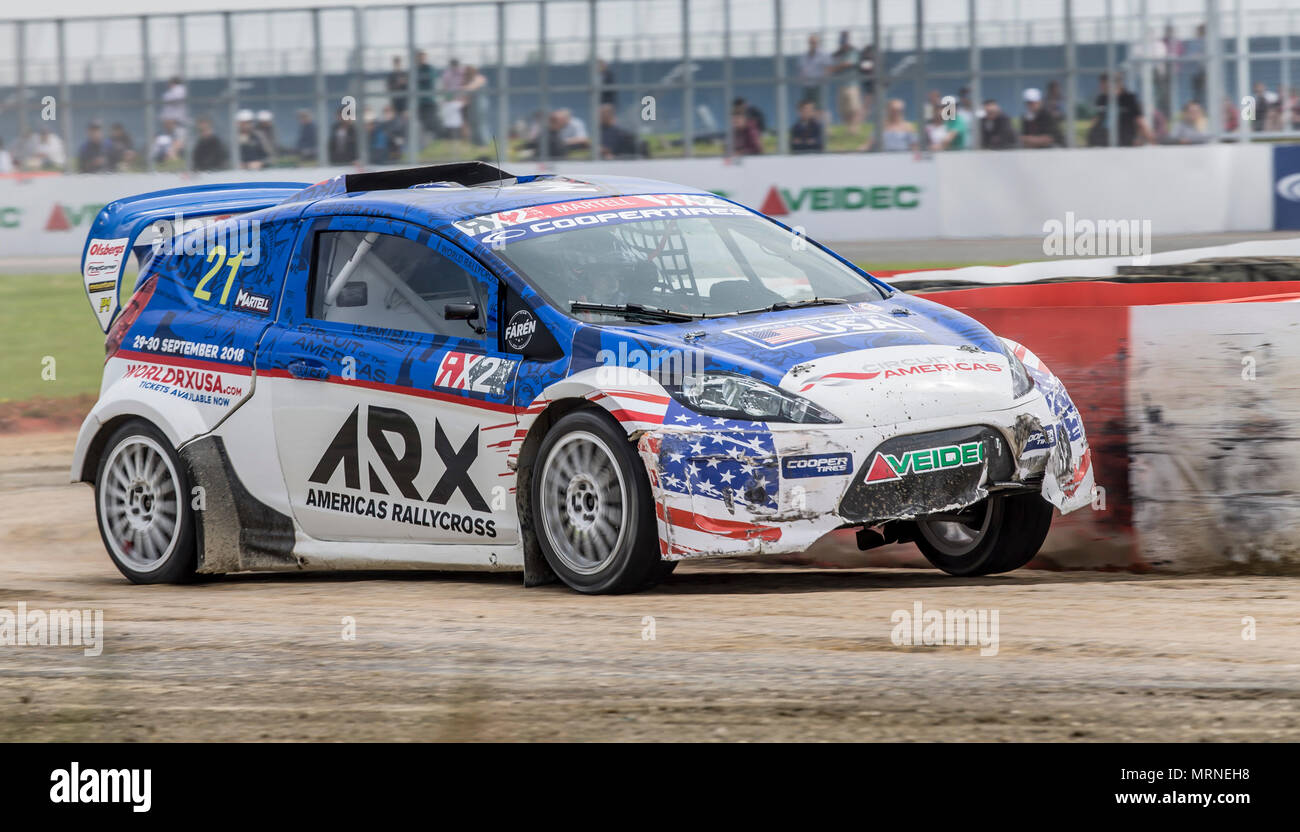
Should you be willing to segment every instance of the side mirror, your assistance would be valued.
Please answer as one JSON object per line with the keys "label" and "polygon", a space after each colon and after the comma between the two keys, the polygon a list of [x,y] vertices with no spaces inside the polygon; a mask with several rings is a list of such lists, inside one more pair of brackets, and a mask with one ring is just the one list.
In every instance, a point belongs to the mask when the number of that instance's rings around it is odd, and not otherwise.
{"label": "side mirror", "polygon": [[368,305],[368,284],[357,281],[350,281],[345,284],[339,292],[335,300],[335,307],[360,307]]}
{"label": "side mirror", "polygon": [[473,332],[482,336],[486,331],[485,327],[475,323],[480,317],[478,304],[473,303],[462,302],[458,303],[449,303],[444,306],[444,319],[449,320],[465,320]]}
{"label": "side mirror", "polygon": [[479,312],[478,305],[473,303],[447,303],[444,308],[444,316],[446,320],[464,320],[471,321],[479,318]]}

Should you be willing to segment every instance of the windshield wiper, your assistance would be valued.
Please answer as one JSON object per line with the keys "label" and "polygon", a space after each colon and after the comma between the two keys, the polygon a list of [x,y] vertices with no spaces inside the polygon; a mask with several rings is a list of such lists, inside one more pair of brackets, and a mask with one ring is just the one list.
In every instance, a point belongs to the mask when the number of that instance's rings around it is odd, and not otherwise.
{"label": "windshield wiper", "polygon": [[616,304],[595,303],[576,301],[571,303],[570,307],[572,312],[599,312],[615,314],[630,318],[636,318],[653,321],[682,322],[695,320],[701,316],[693,314],[668,310],[636,303]]}
{"label": "windshield wiper", "polygon": [[780,301],[765,307],[741,311],[734,314],[740,315],[787,310],[805,307],[825,305],[836,305],[850,303],[844,298],[816,297],[809,299],[794,301]]}

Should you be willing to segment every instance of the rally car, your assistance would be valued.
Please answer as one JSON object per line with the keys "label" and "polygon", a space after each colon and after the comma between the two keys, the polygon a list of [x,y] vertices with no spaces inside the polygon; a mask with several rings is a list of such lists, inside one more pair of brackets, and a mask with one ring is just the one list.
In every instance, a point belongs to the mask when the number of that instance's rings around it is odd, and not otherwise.
{"label": "rally car", "polygon": [[[71,475],[94,486],[98,525],[109,555],[126,578],[144,584],[246,570],[402,568],[518,570],[527,586],[558,579],[584,593],[632,591],[656,583],[682,559],[799,552],[833,529],[857,529],[861,547],[912,540],[935,566],[956,576],[1008,571],[1028,563],[1045,539],[1054,510],[1068,512],[1089,502],[1093,479],[1084,426],[1064,387],[1028,349],[943,306],[900,293],[819,244],[742,205],[692,187],[621,177],[514,176],[480,162],[338,176],[318,184],[264,182],[194,186],[122,199],[105,207],[92,226],[82,260],[87,297],[108,339],[100,397],[79,431]],[[118,308],[131,254],[140,266],[134,293]]]}

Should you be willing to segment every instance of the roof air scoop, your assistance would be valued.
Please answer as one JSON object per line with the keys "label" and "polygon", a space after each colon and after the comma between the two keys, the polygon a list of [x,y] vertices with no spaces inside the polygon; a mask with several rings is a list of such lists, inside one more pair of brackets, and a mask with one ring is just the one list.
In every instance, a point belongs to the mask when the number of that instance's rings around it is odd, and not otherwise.
{"label": "roof air scoop", "polygon": [[352,174],[345,175],[345,191],[350,192],[408,189],[415,186],[448,183],[469,187],[513,179],[514,176],[493,165],[479,161],[473,161]]}

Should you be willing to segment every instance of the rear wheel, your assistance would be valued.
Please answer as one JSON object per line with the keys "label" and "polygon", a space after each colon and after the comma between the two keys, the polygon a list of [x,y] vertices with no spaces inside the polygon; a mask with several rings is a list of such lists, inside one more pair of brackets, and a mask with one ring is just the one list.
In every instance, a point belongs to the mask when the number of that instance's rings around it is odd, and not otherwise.
{"label": "rear wheel", "polygon": [[550,566],[565,583],[577,591],[591,594],[629,592],[648,587],[672,570],[662,565],[649,485],[644,469],[627,437],[603,414],[581,409],[561,418],[542,441],[532,482],[532,499],[539,543]]}
{"label": "rear wheel", "polygon": [[187,581],[194,576],[197,560],[193,513],[189,505],[189,483],[187,471],[164,435],[150,423],[136,420],[123,425],[110,437],[100,458],[95,481],[96,514],[101,537],[114,565],[134,583],[171,583]]}
{"label": "rear wheel", "polygon": [[1036,555],[1046,537],[1052,518],[1053,506],[1036,493],[992,497],[957,512],[925,516],[917,519],[916,545],[931,563],[951,575],[974,576],[1011,571],[1024,566]]}

